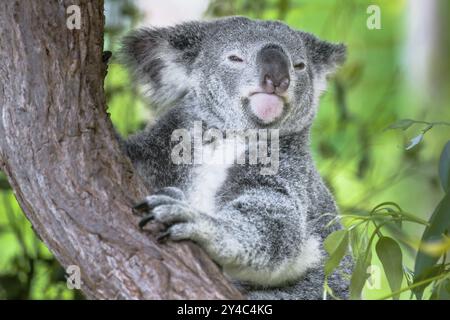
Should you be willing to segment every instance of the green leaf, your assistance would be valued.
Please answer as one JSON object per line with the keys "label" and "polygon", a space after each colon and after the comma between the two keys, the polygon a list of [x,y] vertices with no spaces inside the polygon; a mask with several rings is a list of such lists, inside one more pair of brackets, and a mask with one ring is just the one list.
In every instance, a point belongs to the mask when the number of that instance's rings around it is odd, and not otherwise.
{"label": "green leaf", "polygon": [[325,264],[324,270],[325,276],[329,276],[333,271],[337,267],[344,256],[347,250],[349,240],[348,231],[346,230],[339,230],[332,233],[325,239],[324,243],[324,247],[327,252],[329,256]]}
{"label": "green leaf", "polygon": [[409,119],[402,119],[388,126],[385,130],[398,129],[406,130],[412,125],[413,125],[416,121]]}
{"label": "green leaf", "polygon": [[414,272],[406,266],[403,266],[403,269],[405,277],[408,286],[409,288],[412,284],[413,285]]}
{"label": "green leaf", "polygon": [[[428,242],[439,241],[443,239],[443,234],[450,230],[450,193],[446,194],[433,213],[429,221],[429,226],[424,231],[421,242],[424,243]],[[423,279],[423,275],[426,271],[434,266],[440,257],[438,256],[432,256],[420,250],[418,251],[415,262],[415,267],[414,271],[415,277],[414,283],[419,282],[419,279]],[[418,290],[417,298],[421,300],[422,292]]]}
{"label": "green leaf", "polygon": [[[414,278],[414,283],[418,283],[424,281],[424,280],[436,277],[444,271],[444,267],[440,264],[436,265],[434,265],[431,267],[422,272],[421,275],[416,276],[415,274]],[[433,282],[429,282],[427,283],[419,286],[412,289],[413,293],[416,295],[417,299],[422,299],[423,294],[424,290]]]}
{"label": "green leaf", "polygon": [[352,274],[350,286],[350,299],[357,300],[361,299],[361,294],[365,284],[370,275],[367,270],[371,263],[371,256],[372,258],[371,248],[369,247],[366,251],[362,252],[358,257]]}
{"label": "green leaf", "polygon": [[349,241],[351,249],[353,256],[359,256],[360,252],[360,249],[363,248],[367,247],[368,239],[367,233],[363,230],[364,225],[360,225],[350,230],[349,233]]}
{"label": "green leaf", "polygon": [[[382,264],[390,287],[392,292],[400,290],[403,278],[402,252],[400,246],[396,241],[389,237],[381,237],[378,241],[376,245],[376,251],[379,258]],[[400,295],[396,295],[393,299],[398,299]]]}
{"label": "green leaf", "polygon": [[411,139],[409,144],[405,147],[406,150],[410,150],[420,143],[423,140],[424,134],[422,133],[417,136]]}
{"label": "green leaf", "polygon": [[450,300],[450,279],[445,279],[443,280],[438,282],[438,284],[436,285],[430,298],[432,300]]}
{"label": "green leaf", "polygon": [[448,141],[444,148],[440,157],[439,168],[439,174],[441,183],[443,188],[445,192],[449,192],[450,186],[450,141]]}

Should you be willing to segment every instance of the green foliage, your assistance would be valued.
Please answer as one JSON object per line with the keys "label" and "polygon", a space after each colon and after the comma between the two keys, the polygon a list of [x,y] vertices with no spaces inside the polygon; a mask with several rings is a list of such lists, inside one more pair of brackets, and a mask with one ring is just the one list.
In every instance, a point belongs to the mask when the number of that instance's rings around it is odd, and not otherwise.
{"label": "green foliage", "polygon": [[[400,290],[403,278],[403,270],[402,255],[402,251],[398,243],[393,239],[389,237],[383,236],[385,237],[380,237],[376,245],[376,251],[379,258],[382,264],[392,292],[396,292]],[[394,298],[398,299],[399,295],[395,295]]]}
{"label": "green foliage", "polygon": [[450,300],[450,279],[444,279],[437,284],[433,290],[432,294],[430,298],[432,300]]}
{"label": "green foliage", "polygon": [[[64,298],[68,299],[81,298],[79,291],[71,291],[66,288],[66,281],[64,271],[57,261],[52,256],[45,246],[34,234],[29,223],[22,214],[12,194],[11,190],[0,193],[0,208],[2,208],[0,215],[0,299],[60,299]],[[6,221],[1,219],[6,217]]]}
{"label": "green foliage", "polygon": [[[339,248],[343,238],[350,233],[350,238],[357,239],[350,242],[356,263],[352,275],[350,289],[350,299],[360,299],[362,291],[369,277],[368,269],[371,262],[372,246],[374,239],[378,237],[375,249],[390,287],[391,293],[381,298],[391,298],[398,299],[403,291],[411,291],[417,299],[422,299],[425,289],[432,284],[433,288],[428,299],[448,299],[450,295],[450,288],[448,283],[450,278],[450,270],[449,265],[446,261],[446,254],[450,247],[450,240],[448,236],[450,229],[450,193],[448,189],[448,172],[450,164],[450,158],[448,152],[449,143],[447,143],[440,157],[439,172],[443,189],[447,192],[432,214],[428,222],[403,211],[399,205],[393,202],[387,202],[379,204],[369,212],[363,211],[356,211],[342,214],[342,219],[349,219],[346,229],[340,230],[332,233],[326,238],[324,243],[328,256],[325,266],[325,274],[327,278],[333,269],[338,266],[345,253],[346,248]],[[427,125],[422,132],[422,136],[436,124],[448,124],[442,122],[431,123],[406,119],[390,125],[387,129],[399,129],[406,130],[414,124],[423,123]],[[420,241],[411,240],[411,236],[402,231],[403,222],[414,223],[424,225],[425,229]],[[411,247],[417,251],[413,273],[403,262],[403,252],[399,242]],[[351,233],[359,233],[358,228],[364,225],[363,237],[352,237]],[[407,279],[408,287],[401,288],[403,278]],[[391,233],[392,237],[383,235],[382,231]],[[361,241],[371,232],[369,240]],[[330,291],[329,287],[325,283],[325,290]],[[372,231],[368,226],[372,225]]]}
{"label": "green foliage", "polygon": [[406,130],[413,125],[416,121],[409,119],[402,119],[392,124],[386,128],[387,130],[390,129],[399,129]]}
{"label": "green foliage", "polygon": [[439,166],[439,175],[442,186],[445,192],[450,192],[449,187],[450,189],[450,141],[448,141],[442,152],[440,159]]}
{"label": "green foliage", "polygon": [[[430,225],[425,230],[422,237],[422,244],[428,244],[444,242],[444,237],[449,234],[450,228],[450,194],[449,192],[439,204],[430,219]],[[431,268],[434,267],[437,262],[445,252],[438,254],[432,255],[428,252],[422,250],[418,252],[415,263],[415,276],[416,278],[414,282],[417,283],[421,277],[422,273]],[[417,298],[421,298],[421,293],[416,293]]]}
{"label": "green foliage", "polygon": [[[402,119],[392,124],[386,128],[386,130],[393,129],[401,129],[405,131],[410,127],[415,124],[424,124],[426,125],[422,130],[420,134],[411,139],[409,143],[405,148],[406,150],[410,150],[419,144],[424,138],[425,134],[435,126],[443,125],[450,126],[450,123],[446,122],[435,122],[417,121],[409,119]],[[449,151],[444,147],[443,156],[441,162],[444,162],[442,170],[447,170],[442,173],[448,175],[448,155]]]}
{"label": "green foliage", "polygon": [[422,271],[419,275],[414,275],[413,282],[410,283],[409,286],[414,294],[418,299],[422,299],[424,290],[437,278],[439,279],[445,270],[444,265],[432,265],[432,266]]}
{"label": "green foliage", "polygon": [[350,299],[361,299],[362,290],[363,290],[365,283],[369,277],[369,273],[367,271],[371,263],[372,257],[372,252],[370,249],[362,252],[357,256],[355,258],[355,264],[351,278],[350,287]]}
{"label": "green foliage", "polygon": [[325,276],[327,277],[332,274],[335,268],[337,267],[347,251],[349,241],[348,230],[338,230],[329,235],[324,242],[324,247],[328,254],[329,258],[326,263],[324,268]]}

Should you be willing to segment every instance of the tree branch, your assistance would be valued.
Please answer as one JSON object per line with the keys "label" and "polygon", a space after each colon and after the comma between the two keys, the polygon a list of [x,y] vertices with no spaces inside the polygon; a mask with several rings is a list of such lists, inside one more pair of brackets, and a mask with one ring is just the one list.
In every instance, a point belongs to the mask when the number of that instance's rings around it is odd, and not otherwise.
{"label": "tree branch", "polygon": [[[186,299],[243,298],[240,294],[223,276],[217,267],[202,250],[188,242],[159,245],[150,234],[145,234],[137,229],[137,217],[133,216],[129,207],[148,193],[126,157],[122,155],[115,139],[112,125],[106,112],[103,88],[102,56],[104,19],[103,12],[103,1],[71,0],[57,2],[50,0],[34,1],[10,0],[0,2],[0,137],[0,152],[3,156],[3,169],[20,205],[36,231],[63,266],[79,265],[82,276],[82,290],[89,298],[160,299]],[[81,30],[69,30],[66,26],[66,7],[77,3],[81,9]]]}

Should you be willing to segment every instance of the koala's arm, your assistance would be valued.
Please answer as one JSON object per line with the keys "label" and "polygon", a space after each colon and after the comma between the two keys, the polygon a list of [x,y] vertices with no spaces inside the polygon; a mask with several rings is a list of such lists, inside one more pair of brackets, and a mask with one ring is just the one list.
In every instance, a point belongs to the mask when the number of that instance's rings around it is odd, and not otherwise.
{"label": "koala's arm", "polygon": [[143,224],[153,219],[170,226],[165,234],[173,240],[193,240],[204,248],[213,259],[223,267],[224,271],[234,278],[252,284],[267,286],[277,286],[297,279],[309,269],[318,265],[320,260],[320,252],[318,240],[308,235],[308,229],[306,225],[306,209],[293,197],[280,192],[263,187],[255,187],[247,190],[233,199],[218,207],[216,212],[199,212],[184,201],[182,193],[178,188],[167,188],[158,194],[148,197],[145,204],[151,209],[152,213],[143,219]]}
{"label": "koala's arm", "polygon": [[216,242],[208,243],[205,248],[211,254],[215,254],[214,258],[223,265],[225,271],[237,279],[251,283],[272,286],[279,285],[297,279],[308,269],[317,265],[320,260],[319,243],[315,238],[308,236],[309,232],[306,223],[306,210],[298,199],[280,192],[262,187],[248,190],[222,207],[217,214],[218,223],[215,223]]}

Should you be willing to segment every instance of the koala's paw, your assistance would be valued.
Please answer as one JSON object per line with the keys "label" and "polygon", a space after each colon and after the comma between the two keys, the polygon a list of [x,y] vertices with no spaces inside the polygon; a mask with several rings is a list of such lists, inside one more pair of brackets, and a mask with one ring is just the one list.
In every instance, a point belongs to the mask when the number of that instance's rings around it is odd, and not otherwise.
{"label": "koala's paw", "polygon": [[154,194],[147,197],[133,208],[135,213],[143,215],[138,225],[141,229],[151,221],[159,222],[165,226],[166,230],[157,237],[157,241],[164,241],[168,239],[175,240],[183,240],[187,239],[196,240],[201,222],[201,214],[190,206],[185,200],[184,194],[180,189],[172,187],[168,187],[160,190]]}

